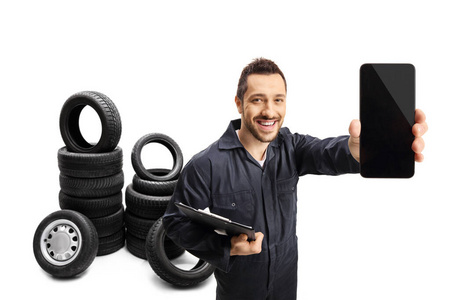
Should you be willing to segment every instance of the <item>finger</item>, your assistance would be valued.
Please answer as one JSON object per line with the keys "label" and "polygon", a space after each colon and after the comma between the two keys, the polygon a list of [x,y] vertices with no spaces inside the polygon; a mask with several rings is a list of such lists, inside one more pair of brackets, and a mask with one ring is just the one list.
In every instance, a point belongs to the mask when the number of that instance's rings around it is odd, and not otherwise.
{"label": "finger", "polygon": [[425,145],[424,140],[420,137],[416,137],[414,141],[413,142],[411,149],[416,153],[421,153],[424,149]]}
{"label": "finger", "polygon": [[249,243],[252,244],[256,244],[261,245],[262,243],[263,237],[264,239],[264,234],[260,232],[256,232],[258,233],[255,233],[255,240]]}
{"label": "finger", "polygon": [[255,240],[259,241],[263,239],[264,238],[264,234],[261,232],[257,232],[255,235]]}
{"label": "finger", "polygon": [[428,129],[427,123],[417,123],[413,125],[412,132],[415,137],[420,137],[424,135]]}
{"label": "finger", "polygon": [[421,153],[415,153],[415,161],[418,162],[423,162],[424,160],[424,155]]}
{"label": "finger", "polygon": [[358,138],[360,137],[361,129],[361,124],[359,120],[355,119],[351,121],[349,128],[349,132],[351,137],[354,138]]}
{"label": "finger", "polygon": [[245,234],[240,234],[239,236],[239,240],[243,241],[247,241],[248,240],[248,236]]}
{"label": "finger", "polygon": [[262,232],[257,232],[255,235],[255,241],[251,242],[250,244],[252,248],[253,253],[255,253],[256,254],[261,252],[262,250],[262,241],[264,237],[264,234],[260,233]]}
{"label": "finger", "polygon": [[426,119],[425,113],[420,109],[416,109],[415,112],[415,123],[425,123]]}

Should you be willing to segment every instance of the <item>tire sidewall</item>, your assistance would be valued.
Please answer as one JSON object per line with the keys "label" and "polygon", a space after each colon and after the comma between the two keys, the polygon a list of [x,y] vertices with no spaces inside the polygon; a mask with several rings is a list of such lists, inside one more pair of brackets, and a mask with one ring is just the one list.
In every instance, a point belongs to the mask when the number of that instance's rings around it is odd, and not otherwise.
{"label": "tire sidewall", "polygon": [[[70,210],[60,210],[49,215],[41,221],[35,232],[33,243],[33,250],[36,260],[43,270],[56,277],[66,278],[75,276],[86,270],[93,261],[98,251],[98,236],[94,226],[88,218],[77,212]],[[79,252],[75,259],[66,265],[60,266],[55,265],[47,261],[42,253],[40,245],[42,236],[46,227],[56,220],[68,220],[76,224],[80,232],[79,233],[82,239],[82,243],[78,251]]]}
{"label": "tire sidewall", "polygon": [[[164,227],[162,223],[162,217],[152,226],[146,239],[146,253],[147,259],[154,270],[160,268],[165,269],[162,271],[166,275],[159,274],[163,279],[177,286],[190,286],[195,285],[207,279],[212,274],[214,267],[207,263],[199,260],[199,261],[193,269],[189,270],[183,270],[173,265],[165,252],[164,245],[164,241],[166,236]],[[152,257],[151,252],[153,252],[157,257]],[[153,234],[153,229],[156,232]]]}
{"label": "tire sidewall", "polygon": [[[106,118],[98,102],[94,99],[90,97],[86,94],[81,93],[77,93],[69,98],[64,104],[61,111],[60,120],[60,124],[61,134],[66,145],[69,150],[73,152],[98,152],[95,150],[102,146],[101,143],[105,137],[107,129],[106,126]],[[101,121],[102,129],[102,133],[99,140],[97,144],[90,147],[82,147],[75,139],[71,131],[69,120],[73,116],[75,108],[83,107],[78,115],[78,131],[79,129],[79,120],[82,110],[85,106],[89,106],[95,110]],[[85,142],[89,143],[88,141]]]}
{"label": "tire sidewall", "polygon": [[[179,146],[173,139],[166,135],[159,133],[151,133],[144,136],[137,141],[132,151],[132,164],[135,171],[138,176],[142,179],[156,181],[167,181],[174,180],[179,174],[183,165],[183,158],[181,150]],[[165,175],[156,175],[150,172],[143,165],[141,156],[143,147],[151,143],[158,143],[166,147],[170,152],[173,158],[174,163],[172,169]]]}
{"label": "tire sidewall", "polygon": [[[60,115],[60,129],[62,137],[69,151],[81,153],[95,153],[112,151],[117,145],[118,141],[113,145],[109,145],[109,138],[111,131],[108,125],[107,117],[100,102],[94,97],[97,96],[107,103],[109,106],[114,108],[114,113],[118,112],[117,111],[113,102],[107,97],[100,93],[87,91],[85,92],[76,93],[67,99],[62,108]],[[82,135],[79,125],[79,119],[83,109],[85,106],[89,106],[95,110],[101,121],[102,132],[98,142],[93,145],[86,141]],[[71,117],[76,117],[76,124],[72,124],[77,127],[76,129],[70,128],[70,121]],[[121,126],[119,115],[117,113],[117,125]],[[79,114],[75,109],[80,109]],[[80,136],[76,137],[79,132]],[[81,141],[85,146],[81,145]]]}

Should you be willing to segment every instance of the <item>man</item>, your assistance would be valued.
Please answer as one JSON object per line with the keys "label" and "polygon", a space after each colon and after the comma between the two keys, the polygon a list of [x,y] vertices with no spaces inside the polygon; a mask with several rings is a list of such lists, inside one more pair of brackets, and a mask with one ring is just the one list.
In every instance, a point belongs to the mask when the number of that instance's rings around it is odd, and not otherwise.
{"label": "man", "polygon": [[[296,299],[297,281],[297,247],[296,226],[297,204],[297,184],[299,176],[307,174],[321,174],[334,175],[359,172],[359,145],[360,123],[356,120],[352,121],[349,129],[350,135],[321,140],[307,135],[294,134],[282,126],[286,111],[286,82],[283,74],[274,62],[261,58],[251,62],[241,73],[235,103],[242,119],[232,121],[220,139],[192,158],[183,170],[175,192],[163,220],[167,235],[175,242],[196,256],[214,265],[217,284],[216,299]],[[181,202],[199,209],[209,208],[211,212],[221,215],[240,223],[253,226],[256,232],[256,241],[247,241],[246,235],[232,237],[224,236],[193,222],[177,209],[173,202]],[[424,144],[420,136],[426,131],[425,116],[419,109],[416,113],[416,124],[413,129],[416,139],[413,145],[417,161],[423,160],[422,152]]]}

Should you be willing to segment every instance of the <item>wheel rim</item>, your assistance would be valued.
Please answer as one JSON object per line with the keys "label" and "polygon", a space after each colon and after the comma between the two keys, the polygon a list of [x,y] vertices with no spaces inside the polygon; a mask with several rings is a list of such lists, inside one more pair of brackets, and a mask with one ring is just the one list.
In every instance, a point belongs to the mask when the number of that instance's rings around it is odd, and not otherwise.
{"label": "wheel rim", "polygon": [[78,255],[82,245],[82,238],[78,226],[70,220],[64,219],[60,219],[52,222],[45,227],[41,236],[40,243],[41,252],[45,259],[50,263],[57,266],[63,266],[72,262]]}

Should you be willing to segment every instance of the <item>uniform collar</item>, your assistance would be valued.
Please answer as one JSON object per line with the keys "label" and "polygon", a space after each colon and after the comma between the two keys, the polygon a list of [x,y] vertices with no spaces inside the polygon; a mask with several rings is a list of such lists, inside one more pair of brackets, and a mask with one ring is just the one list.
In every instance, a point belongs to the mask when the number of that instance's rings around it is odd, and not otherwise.
{"label": "uniform collar", "polygon": [[[236,134],[236,130],[241,128],[241,119],[237,119],[231,121],[227,129],[220,139],[219,140],[219,149],[226,149],[243,148],[243,146],[239,140]],[[281,129],[276,138],[276,139],[269,144],[269,146],[275,147],[279,147],[282,143],[284,139],[285,138],[281,135]]]}

